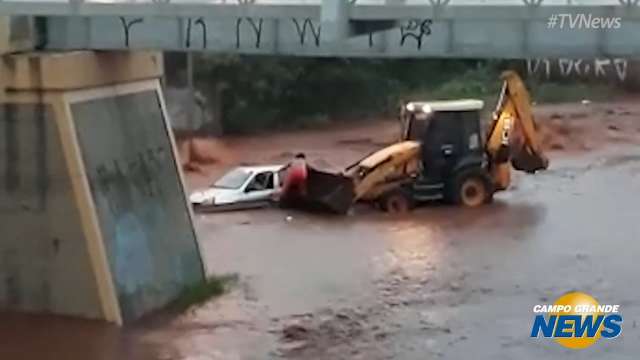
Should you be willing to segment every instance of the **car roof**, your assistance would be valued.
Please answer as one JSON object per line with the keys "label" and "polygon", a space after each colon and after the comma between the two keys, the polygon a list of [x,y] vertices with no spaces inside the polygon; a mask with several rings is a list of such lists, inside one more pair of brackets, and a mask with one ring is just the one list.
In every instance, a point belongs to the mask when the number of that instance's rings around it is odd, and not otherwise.
{"label": "car roof", "polygon": [[278,171],[282,169],[283,165],[258,165],[254,166],[239,166],[233,169],[241,169],[247,171],[255,172],[272,171]]}
{"label": "car roof", "polygon": [[413,101],[406,104],[414,104],[417,109],[421,109],[422,106],[426,105],[430,107],[432,111],[461,111],[480,110],[484,107],[484,103],[482,100],[472,99],[461,99],[459,100],[429,101]]}

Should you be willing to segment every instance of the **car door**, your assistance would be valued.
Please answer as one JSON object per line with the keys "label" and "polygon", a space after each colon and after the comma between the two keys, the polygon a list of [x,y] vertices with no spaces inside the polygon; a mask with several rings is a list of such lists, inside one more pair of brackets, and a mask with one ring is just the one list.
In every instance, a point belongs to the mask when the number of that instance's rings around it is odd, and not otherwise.
{"label": "car door", "polygon": [[273,171],[264,171],[256,173],[253,177],[247,184],[244,191],[243,201],[256,201],[269,200],[274,191],[275,181],[275,177]]}

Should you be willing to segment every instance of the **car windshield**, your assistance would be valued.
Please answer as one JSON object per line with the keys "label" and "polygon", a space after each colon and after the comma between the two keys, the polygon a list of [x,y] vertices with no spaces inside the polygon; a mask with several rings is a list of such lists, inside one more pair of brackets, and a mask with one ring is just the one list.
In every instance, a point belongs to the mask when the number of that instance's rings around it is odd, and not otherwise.
{"label": "car windshield", "polygon": [[251,176],[252,172],[241,168],[237,168],[227,173],[213,184],[213,188],[236,189],[241,187],[250,176]]}

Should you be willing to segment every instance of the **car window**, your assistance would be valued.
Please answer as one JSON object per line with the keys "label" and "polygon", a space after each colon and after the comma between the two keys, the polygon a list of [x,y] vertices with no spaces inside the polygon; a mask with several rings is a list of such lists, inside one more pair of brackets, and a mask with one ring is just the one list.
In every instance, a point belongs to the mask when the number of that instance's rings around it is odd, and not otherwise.
{"label": "car window", "polygon": [[265,189],[273,189],[274,187],[274,173],[269,171],[270,172],[266,172],[265,179]]}
{"label": "car window", "polygon": [[258,173],[247,187],[246,191],[253,191],[273,189],[274,187],[274,174],[270,171]]}
{"label": "car window", "polygon": [[230,189],[237,189],[241,187],[245,182],[252,174],[252,172],[241,168],[237,168],[227,173],[213,184],[213,187],[217,188]]}

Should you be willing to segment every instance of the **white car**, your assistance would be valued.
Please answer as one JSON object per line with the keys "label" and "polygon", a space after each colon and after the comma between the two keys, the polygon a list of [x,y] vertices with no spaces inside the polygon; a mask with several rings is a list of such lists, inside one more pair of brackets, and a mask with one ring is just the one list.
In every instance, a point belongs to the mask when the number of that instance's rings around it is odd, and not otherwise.
{"label": "white car", "polygon": [[240,205],[249,205],[259,203],[264,203],[272,199],[280,190],[282,181],[281,176],[282,165],[270,165],[266,166],[245,166],[237,167],[228,172],[208,188],[197,191],[190,195],[190,202],[195,208]]}

